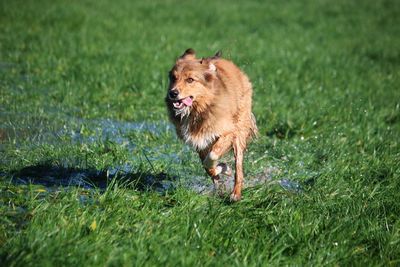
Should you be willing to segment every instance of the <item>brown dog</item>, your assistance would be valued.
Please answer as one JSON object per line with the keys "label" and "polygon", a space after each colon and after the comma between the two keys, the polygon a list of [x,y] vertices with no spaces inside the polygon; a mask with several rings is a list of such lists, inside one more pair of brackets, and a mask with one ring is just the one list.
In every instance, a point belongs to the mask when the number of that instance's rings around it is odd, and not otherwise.
{"label": "brown dog", "polygon": [[188,48],[183,55],[179,57],[169,74],[170,82],[168,92],[165,100],[168,108],[170,118],[176,129],[177,135],[187,143],[194,147],[199,154],[205,169],[211,177],[217,190],[221,174],[231,175],[231,169],[224,163],[217,163],[222,156],[233,148],[235,159],[235,179],[234,188],[230,197],[232,201],[240,200],[243,181],[243,154],[249,140],[258,133],[254,116],[251,111],[252,103],[252,86],[247,76],[236,66],[230,61],[220,58],[221,54],[219,51],[214,57],[196,59],[194,50]]}

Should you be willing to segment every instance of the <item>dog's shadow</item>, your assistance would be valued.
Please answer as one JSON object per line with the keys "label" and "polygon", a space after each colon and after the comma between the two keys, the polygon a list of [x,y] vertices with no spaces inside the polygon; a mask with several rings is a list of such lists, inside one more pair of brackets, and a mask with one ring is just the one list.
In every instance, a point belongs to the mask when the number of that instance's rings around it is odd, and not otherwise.
{"label": "dog's shadow", "polygon": [[178,178],[162,172],[158,173],[154,173],[143,171],[134,171],[129,168],[115,168],[103,170],[99,170],[92,168],[70,167],[57,165],[49,163],[40,163],[38,164],[29,166],[16,170],[5,173],[4,177],[10,177],[11,183],[20,185],[23,184],[31,184],[42,185],[49,188],[58,187],[80,187],[86,189],[99,189],[103,191],[111,185],[118,184],[141,191],[154,191],[162,193],[168,191],[174,190],[175,183]]}

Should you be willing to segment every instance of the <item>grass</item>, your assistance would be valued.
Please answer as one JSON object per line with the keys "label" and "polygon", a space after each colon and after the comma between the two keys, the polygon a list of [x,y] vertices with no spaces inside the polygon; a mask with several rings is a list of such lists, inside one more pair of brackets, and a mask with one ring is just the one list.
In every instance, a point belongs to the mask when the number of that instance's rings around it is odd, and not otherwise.
{"label": "grass", "polygon": [[[396,266],[400,264],[400,27],[400,5],[398,1],[200,1],[153,1],[149,2],[117,1],[0,1],[0,260],[3,266],[112,266],[273,265],[345,265]],[[138,186],[138,180],[147,178],[188,181],[200,177],[209,183],[194,152],[178,141],[167,121],[163,100],[167,84],[167,72],[176,58],[188,47],[195,48],[200,56],[208,56],[221,49],[224,55],[238,64],[251,78],[254,88],[254,109],[261,135],[249,148],[244,165],[248,181],[270,168],[276,169],[272,180],[288,179],[302,185],[300,194],[273,183],[245,189],[242,202],[231,204],[222,199],[197,193],[181,185],[162,193]],[[112,169],[118,169],[108,187],[55,186],[67,174],[85,174],[94,181],[107,179]],[[34,181],[56,173],[54,184],[45,185]],[[32,183],[17,182],[31,177]]]}

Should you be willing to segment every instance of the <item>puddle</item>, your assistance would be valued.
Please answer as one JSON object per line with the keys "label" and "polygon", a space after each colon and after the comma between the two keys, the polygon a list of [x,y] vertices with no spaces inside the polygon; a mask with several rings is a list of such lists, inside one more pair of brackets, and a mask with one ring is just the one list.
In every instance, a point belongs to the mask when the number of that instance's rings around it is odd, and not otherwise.
{"label": "puddle", "polygon": [[[181,174],[185,168],[182,164],[183,160],[180,155],[190,156],[189,148],[182,144],[182,149],[174,154],[166,143],[156,148],[142,148],[143,155],[151,167],[152,171],[144,172],[139,171],[137,166],[131,166],[127,164],[118,166],[112,166],[103,170],[73,167],[67,164],[61,165],[55,165],[44,163],[1,174],[4,177],[10,178],[14,184],[38,184],[50,189],[57,187],[79,187],[90,190],[96,188],[104,191],[113,180],[122,182],[139,190],[150,190],[162,193],[179,187],[183,187],[201,194],[209,194],[214,192],[214,187],[210,179],[206,174],[202,175]],[[155,135],[161,135],[165,133],[175,135],[173,128],[168,122],[125,122],[106,119],[97,119],[93,120],[67,117],[56,113],[39,115],[31,114],[14,114],[0,111],[0,144],[34,146],[42,144],[54,144],[59,146],[68,143],[88,144],[100,141],[110,141],[125,147],[130,151],[134,150],[137,145],[131,142],[130,135],[146,132]],[[244,188],[248,188],[263,185],[275,179],[279,170],[273,167],[267,167],[260,173],[252,177],[246,177]],[[277,182],[286,190],[299,193],[302,189],[299,183],[286,179],[282,179]],[[221,184],[225,192],[230,192],[233,188],[234,181],[233,177],[221,176]],[[155,173],[152,162],[162,162],[168,164],[167,173]]]}
{"label": "puddle", "polygon": [[0,112],[0,143],[5,144],[7,143],[16,144],[22,141],[27,140],[37,143],[41,143],[46,140],[54,139],[57,131],[60,126],[55,124],[48,118],[43,117],[39,116],[35,116],[28,114],[15,114],[7,112]]}
{"label": "puddle", "polygon": [[129,138],[129,134],[141,132],[147,132],[155,135],[159,135],[166,132],[172,132],[172,126],[166,122],[124,122],[107,119],[87,120],[79,119],[74,123],[78,125],[72,129],[64,125],[64,129],[59,132],[59,135],[69,135],[74,142],[83,143],[92,143],[98,141],[111,141],[120,144],[126,145],[130,143]]}
{"label": "puddle", "polygon": [[0,61],[0,71],[7,70],[12,68],[16,66],[17,66],[17,64],[9,62]]}
{"label": "puddle", "polygon": [[288,191],[290,191],[294,193],[301,193],[303,190],[302,186],[297,182],[295,181],[290,180],[285,178],[280,180],[279,181],[280,186]]}
{"label": "puddle", "polygon": [[125,122],[108,119],[97,119],[93,120],[69,117],[60,115],[55,113],[48,115],[17,114],[6,112],[0,112],[0,143],[4,144],[9,143],[19,146],[18,145],[28,141],[36,145],[45,144],[56,144],[66,138],[70,139],[76,143],[84,143],[88,144],[100,141],[111,141],[119,144],[128,146],[128,148],[134,148],[129,139],[129,134],[147,132],[156,135],[168,132],[173,133],[172,126],[168,123],[163,121],[157,122]]}

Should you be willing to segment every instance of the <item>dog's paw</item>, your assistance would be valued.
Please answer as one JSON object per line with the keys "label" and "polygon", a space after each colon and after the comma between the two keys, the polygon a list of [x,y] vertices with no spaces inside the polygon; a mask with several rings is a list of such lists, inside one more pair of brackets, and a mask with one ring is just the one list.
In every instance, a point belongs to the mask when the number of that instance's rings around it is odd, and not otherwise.
{"label": "dog's paw", "polygon": [[212,168],[206,169],[206,172],[212,177],[218,176],[218,175],[222,174],[226,176],[232,176],[232,172],[231,168],[226,164],[224,163],[220,163],[214,168]]}
{"label": "dog's paw", "polygon": [[240,201],[241,197],[241,194],[237,194],[233,193],[230,195],[230,200],[231,202],[235,202]]}
{"label": "dog's paw", "polygon": [[206,172],[212,177],[218,177],[218,176],[221,172],[221,168],[218,168],[218,166],[215,168],[206,169]]}
{"label": "dog's paw", "polygon": [[220,168],[221,168],[221,174],[228,176],[232,176],[232,170],[229,165],[228,165],[225,163],[220,163],[216,166]]}

